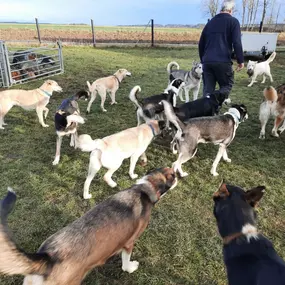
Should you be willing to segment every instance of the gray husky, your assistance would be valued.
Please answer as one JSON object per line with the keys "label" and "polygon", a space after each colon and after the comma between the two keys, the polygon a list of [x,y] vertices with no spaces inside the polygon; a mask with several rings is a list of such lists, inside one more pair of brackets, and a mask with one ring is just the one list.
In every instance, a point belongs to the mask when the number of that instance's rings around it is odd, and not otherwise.
{"label": "gray husky", "polygon": [[[189,97],[189,91],[193,89],[193,100],[196,100],[198,97],[203,71],[202,64],[194,61],[193,64],[192,68],[190,71],[180,70],[179,64],[174,61],[170,62],[167,66],[167,71],[169,75],[169,80],[170,82],[174,80],[175,79],[182,79],[185,83],[184,89],[185,93],[185,100],[183,100],[182,94],[182,90],[183,89],[179,90],[179,96],[181,101],[184,101],[189,102],[190,98]],[[176,66],[176,70],[172,70],[172,66]]]}
{"label": "gray husky", "polygon": [[172,142],[172,147],[173,153],[179,152],[178,160],[174,162],[173,167],[175,171],[178,171],[181,177],[187,176],[189,174],[182,170],[182,164],[191,159],[196,153],[198,143],[211,143],[219,145],[219,150],[212,166],[211,173],[212,175],[217,176],[216,169],[221,158],[223,157],[224,161],[231,162],[227,154],[226,148],[231,143],[235,136],[236,130],[240,122],[241,122],[248,118],[247,109],[243,104],[239,105],[232,105],[227,112],[220,116],[202,117],[189,119],[186,123],[182,123],[175,114],[171,105],[166,101],[162,101],[164,108],[166,117],[174,126],[178,130]]}

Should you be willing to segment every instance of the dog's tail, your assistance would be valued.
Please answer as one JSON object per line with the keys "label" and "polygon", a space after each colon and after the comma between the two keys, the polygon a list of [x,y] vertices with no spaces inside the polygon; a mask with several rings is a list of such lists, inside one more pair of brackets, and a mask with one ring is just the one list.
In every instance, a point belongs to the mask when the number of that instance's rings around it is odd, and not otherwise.
{"label": "dog's tail", "polygon": [[174,61],[170,62],[167,66],[167,71],[169,75],[172,71],[172,67],[175,66],[178,71],[180,68],[177,62]]}
{"label": "dog's tail", "polygon": [[264,96],[266,101],[272,103],[277,101],[278,97],[276,89],[274,87],[270,86],[270,87],[265,88],[263,92]]}
{"label": "dog's tail", "polygon": [[276,52],[273,52],[267,60],[268,63],[270,63],[274,60],[276,56]]}
{"label": "dog's tail", "polygon": [[89,91],[92,92],[91,87],[91,85],[89,81],[86,81]]}
{"label": "dog's tail", "polygon": [[162,103],[164,107],[165,115],[168,121],[169,121],[176,127],[177,131],[176,135],[175,136],[176,139],[182,140],[182,137],[185,127],[184,123],[180,121],[180,120],[176,115],[174,112],[173,108],[170,103],[164,100],[162,100]]}
{"label": "dog's tail", "polygon": [[84,152],[90,152],[96,149],[98,149],[102,151],[106,148],[106,143],[101,139],[92,140],[91,136],[86,134],[82,134],[84,135],[81,135],[76,138],[77,142],[77,147],[83,151]]}
{"label": "dog's tail", "polygon": [[8,192],[5,198],[0,201],[0,211],[1,215],[0,232],[0,273],[10,275],[14,275],[18,274],[23,275],[33,274],[42,275],[48,275],[54,263],[51,259],[46,253],[40,254],[41,253],[30,254],[26,253],[22,250],[17,247],[17,246],[10,237],[8,228],[7,223],[7,219],[9,214],[14,207],[16,200],[16,195],[11,188],[8,188]]}
{"label": "dog's tail", "polygon": [[129,99],[135,104],[137,108],[142,109],[142,108],[138,101],[137,97],[137,93],[140,92],[141,92],[141,87],[137,85],[138,86],[133,87],[129,95]]}

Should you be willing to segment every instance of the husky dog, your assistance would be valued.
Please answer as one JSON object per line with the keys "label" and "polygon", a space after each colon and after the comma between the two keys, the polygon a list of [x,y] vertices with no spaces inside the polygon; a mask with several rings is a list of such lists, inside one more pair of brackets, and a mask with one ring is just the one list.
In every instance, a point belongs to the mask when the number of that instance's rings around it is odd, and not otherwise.
{"label": "husky dog", "polygon": [[222,157],[227,162],[232,162],[228,157],[226,149],[234,139],[237,127],[243,121],[248,118],[247,109],[243,104],[239,105],[232,105],[230,109],[224,114],[219,116],[207,117],[193,118],[184,123],[180,121],[175,114],[171,105],[166,101],[162,101],[165,111],[166,118],[174,125],[177,130],[177,132],[172,143],[173,152],[176,153],[174,147],[178,146],[179,155],[177,161],[174,162],[173,166],[175,171],[178,171],[181,177],[187,176],[189,174],[182,170],[182,164],[186,162],[196,154],[198,143],[208,143],[219,144],[219,150],[212,166],[211,173],[212,175],[217,176],[216,169],[220,160]]}
{"label": "husky dog", "polygon": [[250,59],[247,65],[247,72],[250,77],[251,77],[251,81],[248,87],[251,87],[256,81],[257,76],[262,75],[263,75],[263,79],[261,83],[265,83],[266,78],[265,74],[266,75],[270,78],[271,83],[273,80],[270,69],[270,65],[269,64],[274,60],[276,56],[276,52],[273,52],[267,60],[263,62],[258,63],[257,61],[251,61]]}
{"label": "husky dog", "polygon": [[160,102],[163,100],[169,101],[171,105],[176,106],[176,97],[178,96],[179,90],[186,84],[180,79],[174,79],[168,86],[164,91],[164,92],[160,94],[147,97],[139,101],[136,94],[141,91],[140,86],[136,86],[130,91],[129,99],[134,103],[137,108],[137,117],[138,125],[142,124],[143,120],[146,122],[151,119],[159,119],[163,120],[162,113],[163,115],[163,107]]}
{"label": "husky dog", "polygon": [[268,120],[272,115],[275,119],[274,123],[274,127],[272,130],[272,136],[279,137],[278,131],[281,134],[285,129],[285,120],[279,129],[280,124],[281,124],[285,117],[285,84],[282,84],[275,89],[271,86],[264,89],[263,93],[264,93],[265,100],[260,106],[259,117],[261,124],[261,130],[259,138],[264,140],[265,136],[265,128]]}
{"label": "husky dog", "polygon": [[119,88],[120,84],[125,77],[127,76],[131,76],[131,74],[128,70],[124,69],[120,69],[117,71],[112,75],[107,77],[101,78],[98,79],[91,84],[87,80],[87,85],[91,94],[91,98],[88,104],[87,111],[85,112],[90,113],[91,106],[93,102],[96,98],[97,92],[101,98],[101,108],[103,112],[104,112],[108,111],[104,108],[104,104],[106,99],[107,93],[109,93],[111,98],[111,104],[117,104],[116,100],[115,102],[115,97],[116,93]]}
{"label": "husky dog", "polygon": [[8,216],[14,206],[16,199],[15,193],[10,190],[4,200],[0,201],[1,207],[0,240],[1,247],[0,262],[0,273],[8,275],[25,275],[24,285],[80,285],[83,279],[92,268],[103,265],[111,256],[122,252],[122,270],[131,273],[138,269],[139,262],[130,260],[135,241],[139,238],[146,228],[150,220],[152,208],[168,190],[173,189],[178,183],[172,168],[160,168],[149,173],[131,187],[118,193],[97,205],[84,215],[46,239],[39,249],[37,253],[27,253],[17,247],[10,235],[7,223]]}
{"label": "husky dog", "polygon": [[[169,80],[171,81],[174,79],[178,78],[182,79],[185,83],[185,87],[183,88],[185,92],[185,100],[183,100],[182,94],[182,90],[179,91],[179,96],[182,102],[183,101],[189,102],[190,100],[189,95],[189,91],[193,89],[193,100],[196,100],[198,97],[198,95],[202,78],[203,71],[202,64],[197,62],[193,62],[192,70],[188,71],[178,69],[180,68],[178,64],[174,61],[170,62],[167,66],[167,71],[169,75]],[[176,70],[172,70],[173,65],[177,68]]]}
{"label": "husky dog", "polygon": [[213,194],[214,204],[214,212],[219,232],[223,240],[223,257],[226,267],[228,282],[229,285],[285,285],[285,262],[277,253],[271,241],[269,240],[259,232],[256,226],[257,215],[255,209],[256,206],[263,196],[265,191],[265,186],[258,186],[246,191],[239,187],[222,183],[218,190]]}

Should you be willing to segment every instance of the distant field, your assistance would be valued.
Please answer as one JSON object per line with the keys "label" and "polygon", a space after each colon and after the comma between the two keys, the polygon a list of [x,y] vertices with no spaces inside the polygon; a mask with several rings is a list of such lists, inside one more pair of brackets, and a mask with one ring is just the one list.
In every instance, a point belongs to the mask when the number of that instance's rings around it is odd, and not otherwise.
{"label": "distant field", "polygon": [[[151,40],[151,30],[150,26],[146,27],[112,26],[95,26],[96,41],[99,43],[117,42],[118,43],[134,43],[138,42],[143,43],[149,43]],[[40,24],[41,39],[44,41],[55,41],[59,39],[65,42],[92,43],[91,27],[88,25],[75,25],[53,24]],[[155,34],[154,38],[156,43],[190,44],[198,43],[202,29],[190,28],[173,28],[155,27]],[[35,24],[12,24],[0,23],[0,40],[12,41],[16,40],[25,41],[37,40],[37,33]],[[285,45],[285,33],[280,33],[278,40],[278,45]]]}

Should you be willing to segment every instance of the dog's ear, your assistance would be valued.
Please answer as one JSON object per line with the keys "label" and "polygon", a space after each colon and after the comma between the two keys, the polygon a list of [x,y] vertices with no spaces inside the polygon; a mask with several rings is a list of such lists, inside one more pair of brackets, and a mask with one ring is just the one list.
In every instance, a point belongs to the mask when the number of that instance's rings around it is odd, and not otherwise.
{"label": "dog's ear", "polygon": [[222,182],[220,184],[219,189],[215,192],[214,192],[213,196],[214,200],[216,198],[227,198],[230,194],[224,181],[223,179]]}
{"label": "dog's ear", "polygon": [[266,188],[265,186],[258,186],[256,187],[251,189],[246,192],[245,193],[245,198],[248,204],[250,204],[254,208],[261,199],[262,198]]}

